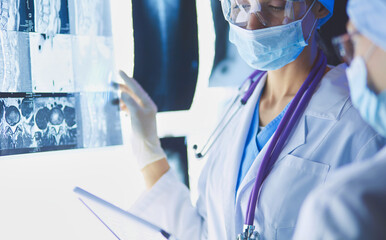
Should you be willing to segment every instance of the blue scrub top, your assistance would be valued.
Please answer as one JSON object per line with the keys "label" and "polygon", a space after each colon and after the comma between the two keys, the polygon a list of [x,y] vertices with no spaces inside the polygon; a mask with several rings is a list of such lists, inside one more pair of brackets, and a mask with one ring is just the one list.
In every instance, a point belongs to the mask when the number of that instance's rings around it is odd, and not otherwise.
{"label": "blue scrub top", "polygon": [[259,106],[261,94],[256,105],[253,117],[250,128],[248,134],[241,161],[236,188],[236,194],[240,184],[260,152],[272,136],[278,127],[285,113],[289,106],[289,103],[280,114],[265,127],[260,127],[259,120]]}

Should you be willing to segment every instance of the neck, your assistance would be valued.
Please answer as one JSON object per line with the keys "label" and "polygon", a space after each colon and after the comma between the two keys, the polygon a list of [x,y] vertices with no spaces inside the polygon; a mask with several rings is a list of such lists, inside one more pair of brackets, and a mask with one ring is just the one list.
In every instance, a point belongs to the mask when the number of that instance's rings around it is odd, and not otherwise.
{"label": "neck", "polygon": [[311,37],[312,42],[306,47],[296,60],[291,63],[280,69],[268,72],[268,76],[267,81],[264,92],[264,95],[270,99],[278,101],[283,100],[281,99],[295,96],[298,91],[308,76],[316,60],[318,52],[315,39]]}

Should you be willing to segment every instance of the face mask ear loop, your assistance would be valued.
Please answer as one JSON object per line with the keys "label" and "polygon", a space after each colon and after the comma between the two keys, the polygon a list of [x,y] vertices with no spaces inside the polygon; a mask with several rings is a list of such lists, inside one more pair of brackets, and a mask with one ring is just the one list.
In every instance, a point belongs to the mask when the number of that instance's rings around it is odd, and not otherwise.
{"label": "face mask ear loop", "polygon": [[311,5],[310,7],[305,14],[302,19],[303,20],[309,13],[314,6],[316,1],[318,0],[314,0]]}
{"label": "face mask ear loop", "polygon": [[310,39],[313,32],[318,22],[318,21],[317,17],[314,22],[313,26],[306,40],[307,45],[309,41],[309,39]]}
{"label": "face mask ear loop", "polygon": [[[309,34],[306,40],[307,45],[309,41],[309,39],[310,39],[313,32],[318,22],[318,18],[315,18],[315,20],[312,28],[311,29]],[[310,7],[306,13],[303,17],[302,20],[303,21],[310,12],[313,7],[315,4],[316,0],[314,0]]]}

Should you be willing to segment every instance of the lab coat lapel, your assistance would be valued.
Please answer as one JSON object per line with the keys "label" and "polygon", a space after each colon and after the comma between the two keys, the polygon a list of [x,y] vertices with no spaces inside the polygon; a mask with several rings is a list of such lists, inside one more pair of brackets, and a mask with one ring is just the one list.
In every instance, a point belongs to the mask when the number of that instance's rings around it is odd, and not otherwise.
{"label": "lab coat lapel", "polygon": [[271,138],[260,152],[252,164],[246,175],[240,184],[236,197],[236,202],[237,202],[240,196],[244,191],[247,186],[254,183],[259,168],[262,160],[267,150],[268,145],[271,143],[272,139],[272,136]]}
{"label": "lab coat lapel", "polygon": [[233,227],[235,222],[235,193],[240,164],[246,140],[252,119],[257,101],[264,84],[265,86],[266,77],[262,77],[253,94],[247,104],[243,107],[239,113],[232,121],[226,132],[224,132],[223,138],[228,142],[232,141],[232,144],[228,150],[228,158],[230,159],[224,171],[225,177],[223,178],[225,182],[223,186],[227,186],[224,190],[224,218],[227,222],[227,227],[228,235],[231,239],[235,236]]}
{"label": "lab coat lapel", "polygon": [[[257,173],[261,164],[263,158],[267,151],[269,145],[271,144],[273,136],[271,138],[260,152],[245,176],[240,185],[236,197],[236,206],[246,206],[249,198],[250,192],[246,190],[249,189],[255,183]],[[303,114],[298,122],[298,123],[289,137],[286,144],[280,154],[276,162],[277,163],[287,155],[297,148],[305,143],[306,135],[305,117]],[[236,208],[236,212],[235,219],[239,222],[237,222],[232,226],[235,226],[235,231],[240,231],[243,226],[243,222],[245,215],[244,209]],[[256,226],[259,232],[259,226]],[[241,204],[240,201],[245,201]]]}
{"label": "lab coat lapel", "polygon": [[277,162],[278,162],[287,155],[294,151],[297,148],[305,143],[306,135],[306,118],[304,114],[303,112],[303,114],[300,118],[292,131],[289,136],[277,160]]}
{"label": "lab coat lapel", "polygon": [[[305,117],[306,116],[302,115],[299,120],[297,124],[290,135],[279,156],[277,162],[297,148],[305,143],[306,134]],[[245,177],[241,183],[237,195],[236,200],[239,196],[241,192],[242,193],[244,188],[251,184],[255,181],[256,176],[262,160],[267,151],[268,146],[271,144],[273,135],[260,152],[257,157],[254,161],[251,167],[248,171]]]}

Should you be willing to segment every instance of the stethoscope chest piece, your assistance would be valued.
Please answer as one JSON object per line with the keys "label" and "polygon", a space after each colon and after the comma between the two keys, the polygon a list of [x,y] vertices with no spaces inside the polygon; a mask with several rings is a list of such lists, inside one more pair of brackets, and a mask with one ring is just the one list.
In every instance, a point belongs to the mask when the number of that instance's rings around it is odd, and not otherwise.
{"label": "stethoscope chest piece", "polygon": [[240,234],[237,236],[237,240],[260,240],[260,234],[258,232],[254,230],[256,228],[253,226],[249,225],[245,225],[244,229],[244,233]]}

